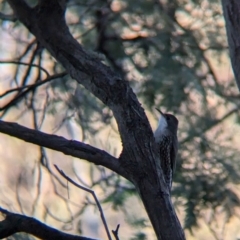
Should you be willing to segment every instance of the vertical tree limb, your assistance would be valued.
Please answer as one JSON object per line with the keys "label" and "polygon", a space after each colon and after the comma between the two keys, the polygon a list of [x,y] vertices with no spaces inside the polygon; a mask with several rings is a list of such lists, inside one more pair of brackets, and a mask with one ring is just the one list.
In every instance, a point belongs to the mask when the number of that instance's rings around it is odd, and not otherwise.
{"label": "vertical tree limb", "polygon": [[226,24],[226,28],[228,41],[230,57],[231,61],[232,67],[237,85],[240,92],[240,1],[238,0],[222,0],[222,4],[224,16]]}

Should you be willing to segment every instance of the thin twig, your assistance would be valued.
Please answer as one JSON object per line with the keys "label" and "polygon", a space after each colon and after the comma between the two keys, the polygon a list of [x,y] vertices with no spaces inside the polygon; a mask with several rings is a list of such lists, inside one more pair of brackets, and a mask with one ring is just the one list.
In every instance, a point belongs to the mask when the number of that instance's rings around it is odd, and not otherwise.
{"label": "thin twig", "polygon": [[[26,96],[29,92],[33,91],[39,86],[46,83],[51,81],[52,80],[63,77],[68,74],[65,72],[61,72],[63,73],[56,74],[47,78],[43,81],[40,81],[30,85],[20,87],[15,89],[11,89],[5,92],[4,94],[0,95],[0,99],[1,98],[6,95],[10,93],[11,92],[15,91],[19,91],[20,92],[16,94],[15,97],[2,107],[0,107],[0,111],[4,111],[0,116],[1,119],[5,114],[7,110],[19,101],[20,101],[20,99]],[[28,88],[22,92],[21,93],[21,89],[25,89],[23,88]]]}
{"label": "thin twig", "polygon": [[99,201],[98,202],[97,196],[96,196],[94,191],[85,187],[82,186],[73,181],[71,178],[66,175],[65,174],[62,170],[59,169],[57,165],[54,164],[55,167],[60,174],[62,176],[71,183],[75,186],[79,188],[92,194],[92,196],[93,196],[99,210],[101,218],[107,234],[109,240],[112,240],[107,224],[106,220],[105,219],[103,211]]}
{"label": "thin twig", "polygon": [[34,89],[39,86],[47,83],[51,81],[51,80],[55,80],[55,79],[64,77],[64,76],[68,74],[65,72],[61,72],[63,73],[60,73],[50,76],[45,79],[41,81],[36,82],[36,83],[23,86],[15,88],[13,88],[9,90],[8,90],[4,93],[1,95],[0,94],[0,98],[1,98],[13,92],[22,90],[26,88],[30,89]]}
{"label": "thin twig", "polygon": [[48,76],[46,77],[50,77],[50,75],[46,69],[36,64],[27,63],[18,61],[13,61],[11,60],[7,61],[9,60],[3,61],[5,60],[0,60],[0,64],[14,64],[28,66],[35,67],[40,69]]}
{"label": "thin twig", "polygon": [[118,232],[120,225],[121,224],[118,224],[116,230],[112,230],[112,232],[116,240],[120,240],[118,236]]}

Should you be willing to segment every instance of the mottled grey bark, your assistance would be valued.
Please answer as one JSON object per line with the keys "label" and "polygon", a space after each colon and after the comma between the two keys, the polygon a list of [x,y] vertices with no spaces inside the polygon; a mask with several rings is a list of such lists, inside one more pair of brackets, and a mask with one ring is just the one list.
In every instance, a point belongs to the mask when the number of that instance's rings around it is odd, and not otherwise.
{"label": "mottled grey bark", "polygon": [[[134,184],[140,195],[158,239],[165,240],[178,240],[185,239],[184,233],[182,229],[172,204],[170,195],[163,179],[152,130],[144,111],[137,99],[128,82],[121,79],[107,66],[102,63],[96,54],[89,53],[72,37],[65,22],[64,15],[64,4],[60,5],[57,1],[41,0],[35,8],[31,8],[26,4],[24,0],[7,0],[13,9],[16,16],[32,33],[37,39],[64,67],[71,77],[86,88],[111,109],[117,122],[119,131],[121,137],[123,149],[119,159],[104,158],[107,161],[115,161],[114,164],[100,162],[98,163],[111,169],[126,178]],[[32,138],[24,138],[15,134],[15,136],[26,141],[41,144]],[[96,160],[85,155],[85,159],[97,164]],[[0,130],[6,134],[14,135],[14,131],[11,132]],[[51,143],[45,143],[45,147],[51,148]],[[118,171],[113,168],[119,166]]]}
{"label": "mottled grey bark", "polygon": [[231,61],[232,66],[236,82],[239,90],[240,90],[240,1],[238,0],[222,0],[222,4],[224,16],[226,24],[227,36],[228,40],[229,50]]}

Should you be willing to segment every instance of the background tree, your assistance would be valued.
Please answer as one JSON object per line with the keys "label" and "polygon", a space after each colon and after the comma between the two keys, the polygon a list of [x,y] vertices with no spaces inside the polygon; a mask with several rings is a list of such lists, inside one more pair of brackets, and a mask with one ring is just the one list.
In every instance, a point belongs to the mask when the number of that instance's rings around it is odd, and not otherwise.
{"label": "background tree", "polygon": [[[67,37],[62,35],[67,29],[62,29],[63,19],[59,12],[44,1],[40,1],[40,7],[35,7],[30,15],[23,1],[18,1],[18,6],[15,5],[16,15],[12,15],[11,9],[5,0],[1,2],[2,35],[11,37],[14,42],[10,47],[2,49],[2,64],[4,64],[3,91],[1,103],[2,119],[7,120],[18,116],[18,123],[24,120],[27,127],[31,122],[33,129],[53,132],[50,125],[54,122],[54,132],[64,130],[66,135],[101,147],[117,157],[121,149],[111,139],[119,140],[112,112],[106,98],[102,103],[89,93],[93,86],[85,89],[70,78],[70,74],[81,83],[87,84],[89,74],[95,80],[102,76],[98,71],[89,67],[88,62],[103,61],[113,69],[114,73],[108,71],[103,79],[114,79],[121,86],[121,79],[128,80],[140,100],[148,111],[151,119],[155,107],[174,112],[180,120],[180,149],[177,169],[172,194],[175,207],[181,212],[185,209],[184,227],[192,232],[193,227],[202,226],[204,221],[215,239],[221,239],[224,234],[222,225],[217,229],[215,225],[220,220],[223,226],[238,213],[239,199],[234,188],[239,182],[239,150],[234,144],[235,128],[225,130],[234,123],[233,117],[239,118],[239,99],[234,82],[230,80],[229,67],[219,70],[227,55],[227,45],[220,3],[213,1],[188,1],[183,5],[180,0],[169,3],[150,1],[67,1],[66,19],[71,33],[88,51],[81,49],[81,54],[74,48],[79,45],[67,46],[58,50],[59,44],[63,44]],[[102,189],[102,202],[107,204],[111,203],[114,209],[124,213],[129,223],[133,225],[136,238],[140,239],[151,235],[148,230],[149,226],[146,216],[141,217],[130,212],[127,204],[136,192],[132,184],[115,174],[100,167],[90,166],[89,171],[91,180],[88,184],[90,188]],[[45,148],[43,142],[39,142],[38,169],[34,174],[27,177],[21,171],[12,184],[18,187],[20,196],[23,188],[37,176],[39,181],[43,183],[41,172],[46,170],[51,175],[56,195],[60,194],[67,206],[71,205],[63,192],[56,190],[66,187],[65,183],[54,174],[50,153]],[[22,206],[24,201],[18,197],[18,203],[21,211],[27,215],[37,215],[34,211]],[[79,217],[92,203],[88,201],[73,218],[80,222]],[[110,126],[112,130],[109,135],[112,144],[107,145],[104,137]],[[11,134],[5,124],[0,131],[16,136],[16,129]],[[72,173],[79,178],[79,168],[73,165]],[[33,209],[37,207],[38,197],[32,203]],[[20,22],[26,25],[32,31],[32,36]],[[49,216],[52,212],[51,207],[45,205]],[[41,184],[39,184],[37,197],[41,195]],[[104,89],[104,85],[101,81],[97,89]],[[101,91],[97,93],[101,100],[104,96]],[[123,97],[123,93],[112,92],[117,96]],[[32,6],[36,5],[36,1],[27,1]],[[34,21],[42,24],[34,27]],[[104,54],[105,58],[91,50]],[[18,137],[24,138],[24,130]],[[6,64],[11,67],[7,73]],[[126,119],[135,117],[125,115]],[[59,61],[53,60],[52,55]],[[67,62],[72,66],[66,67]],[[54,32],[47,32],[52,28]],[[16,1],[7,1],[12,4]],[[6,201],[3,195],[2,202]],[[76,73],[76,69],[82,73]]]}

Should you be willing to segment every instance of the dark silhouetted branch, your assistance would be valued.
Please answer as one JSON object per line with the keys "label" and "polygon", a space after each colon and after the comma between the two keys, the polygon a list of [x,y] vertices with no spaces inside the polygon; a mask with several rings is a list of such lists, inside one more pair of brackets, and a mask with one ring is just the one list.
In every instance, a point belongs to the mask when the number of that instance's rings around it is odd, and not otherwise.
{"label": "dark silhouetted branch", "polygon": [[50,240],[50,239],[67,240],[97,240],[95,239],[80,236],[72,235],[65,233],[62,232],[58,230],[48,226],[33,218],[26,216],[20,214],[12,213],[0,207],[0,211],[5,218],[4,220],[0,221],[0,238],[2,239],[12,235],[19,232],[24,232],[35,236],[41,239]]}
{"label": "dark silhouetted branch", "polygon": [[184,240],[185,236],[172,204],[170,196],[161,171],[160,163],[152,130],[146,115],[130,85],[129,82],[123,80],[109,67],[102,63],[98,55],[84,49],[71,34],[65,20],[65,5],[58,1],[39,1],[40,4],[32,8],[23,0],[7,0],[18,18],[29,30],[37,39],[40,44],[49,51],[56,60],[62,64],[71,77],[84,87],[111,109],[116,120],[121,138],[123,149],[119,161],[102,151],[96,150],[88,145],[74,141],[66,141],[66,139],[55,136],[42,135],[51,138],[51,142],[55,141],[57,142],[49,144],[48,140],[42,139],[40,141],[31,135],[31,141],[29,141],[29,136],[23,132],[17,136],[13,131],[11,133],[0,126],[1,131],[24,140],[48,147],[72,156],[72,150],[77,157],[86,159],[92,162],[109,168],[133,182],[141,198],[146,209],[158,239]]}
{"label": "dark silhouetted branch", "polygon": [[79,158],[84,159],[97,165],[101,165],[125,177],[126,175],[121,168],[119,160],[111,155],[104,151],[87,144],[73,140],[68,140],[62,137],[45,133],[25,127],[15,123],[0,121],[0,132],[18,138],[27,142],[31,143],[51,149],[64,153],[64,154]]}
{"label": "dark silhouetted branch", "polygon": [[236,82],[239,90],[240,92],[240,40],[239,36],[240,28],[240,1],[238,0],[222,0],[223,11],[226,24],[227,36],[228,40],[229,50],[231,61],[232,66],[235,77]]}
{"label": "dark silhouetted branch", "polygon": [[0,64],[11,64],[22,65],[26,66],[35,67],[41,69],[41,71],[42,71],[48,76],[46,77],[50,77],[50,75],[46,69],[36,64],[32,63],[27,63],[18,61],[6,60],[0,60]]}
{"label": "dark silhouetted branch", "polygon": [[120,240],[118,236],[118,232],[120,227],[120,224],[118,224],[116,230],[112,230],[112,232],[116,240]]}
{"label": "dark silhouetted branch", "polygon": [[67,75],[67,72],[61,72],[63,73],[59,73],[51,76],[41,81],[39,81],[33,84],[26,85],[21,87],[13,88],[9,90],[6,91],[6,92],[1,95],[0,94],[0,98],[2,98],[7,95],[13,92],[19,91],[27,88],[27,92],[28,91],[35,89],[37,87],[47,83],[58,78],[61,78]]}
{"label": "dark silhouetted branch", "polygon": [[[32,91],[33,91],[38,87],[42,85],[58,78],[61,78],[68,74],[65,72],[62,73],[56,74],[45,79],[46,80],[36,82],[36,83],[29,85],[24,86],[17,88],[12,89],[7,91],[1,95],[0,94],[0,98],[2,98],[7,95],[11,93],[16,91],[20,91],[21,92],[17,93],[15,97],[7,103],[4,106],[0,107],[0,111],[3,111],[8,109],[17,103],[20,99],[24,97],[29,93]],[[1,115],[1,117],[3,116],[5,112]],[[23,90],[25,91],[22,91]]]}

